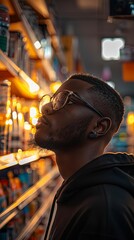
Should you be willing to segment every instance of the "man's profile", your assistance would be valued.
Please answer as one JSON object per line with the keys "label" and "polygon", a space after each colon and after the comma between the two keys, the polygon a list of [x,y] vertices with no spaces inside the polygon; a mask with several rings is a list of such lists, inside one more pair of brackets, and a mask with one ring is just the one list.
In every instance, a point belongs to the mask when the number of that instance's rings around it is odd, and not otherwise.
{"label": "man's profile", "polygon": [[38,120],[36,127],[35,141],[40,147],[49,149],[55,152],[56,156],[56,161],[60,173],[64,180],[62,185],[55,196],[45,237],[45,240],[130,240],[134,239],[134,155],[125,153],[106,153],[105,149],[111,139],[118,130],[123,119],[124,113],[124,108],[123,101],[119,93],[112,88],[106,83],[100,79],[89,74],[80,73],[70,76],[60,87],[53,96],[49,97],[49,102],[45,104],[45,95],[41,101],[41,111],[42,115]]}

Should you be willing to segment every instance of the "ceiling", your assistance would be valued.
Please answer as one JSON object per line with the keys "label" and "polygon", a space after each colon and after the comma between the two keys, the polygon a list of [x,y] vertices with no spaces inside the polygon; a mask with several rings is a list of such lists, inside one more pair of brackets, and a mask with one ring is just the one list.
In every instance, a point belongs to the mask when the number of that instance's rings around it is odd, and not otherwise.
{"label": "ceiling", "polygon": [[78,39],[78,51],[83,65],[84,71],[89,72],[98,76],[101,77],[105,68],[109,68],[111,73],[111,79],[115,84],[116,88],[124,95],[130,95],[134,96],[134,82],[124,82],[122,72],[122,61],[106,61],[102,60],[101,55],[101,39],[105,37],[124,37],[126,45],[130,46],[134,46],[134,36],[133,32],[134,26],[134,19],[128,19],[124,18],[120,19],[113,19],[112,22],[109,22],[110,6],[109,0],[53,0],[54,1],[49,0],[49,5],[52,9],[53,13],[55,17],[55,24],[60,36],[61,35],[65,35],[72,36]]}

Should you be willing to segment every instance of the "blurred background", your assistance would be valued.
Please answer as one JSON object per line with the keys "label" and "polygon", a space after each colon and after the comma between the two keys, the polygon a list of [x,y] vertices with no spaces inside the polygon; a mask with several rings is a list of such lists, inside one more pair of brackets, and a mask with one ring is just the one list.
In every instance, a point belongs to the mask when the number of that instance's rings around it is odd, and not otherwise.
{"label": "blurred background", "polygon": [[113,0],[109,1],[105,0],[96,0],[92,1],[86,0],[80,0],[66,1],[58,0],[56,1],[51,1],[51,5],[55,16],[55,21],[59,34],[62,38],[63,49],[65,53],[69,72],[82,71],[90,72],[92,74],[100,77],[109,84],[119,91],[124,99],[126,112],[124,121],[119,132],[111,142],[107,150],[118,151],[126,151],[133,152],[134,148],[133,144],[134,140],[133,136],[134,132],[134,117],[133,113],[134,109],[134,36],[133,32],[134,26],[134,1]]}
{"label": "blurred background", "polygon": [[[78,61],[80,61],[82,66],[85,71],[90,72],[101,77],[107,81],[113,81],[116,88],[120,91],[123,96],[128,95],[126,94],[133,96],[134,94],[133,83],[134,75],[130,73],[130,69],[125,69],[130,67],[134,59],[134,36],[133,32],[134,24],[134,10],[133,1],[128,1],[118,0],[120,1],[96,0],[92,1],[88,0],[78,0],[66,1],[59,0],[55,1],[51,1],[54,13],[56,24],[60,35],[70,37],[70,39],[74,40],[72,48],[74,52],[74,57]],[[109,48],[109,57],[104,56],[104,43],[104,39],[110,39],[112,42],[108,44],[105,48]],[[125,42],[119,46],[114,45],[114,38],[120,38]],[[114,51],[119,51],[121,55],[116,58],[112,57],[112,53],[114,56]],[[71,71],[75,71],[72,66]],[[65,51],[68,50],[66,46]],[[114,17],[110,17],[111,14]],[[75,61],[71,64],[73,65]],[[126,66],[126,62],[128,65]]]}
{"label": "blurred background", "polygon": [[51,204],[54,195],[61,183],[61,179],[55,163],[55,154],[51,151],[47,149],[41,149],[36,146],[34,142],[35,126],[40,115],[39,110],[39,105],[40,99],[45,93],[53,94],[67,77],[74,73],[87,72],[101,78],[108,84],[121,93],[125,106],[125,112],[124,119],[118,132],[113,138],[107,147],[106,151],[134,153],[134,32],[134,0],[42,0],[0,0],[0,240],[42,240],[45,231]]}

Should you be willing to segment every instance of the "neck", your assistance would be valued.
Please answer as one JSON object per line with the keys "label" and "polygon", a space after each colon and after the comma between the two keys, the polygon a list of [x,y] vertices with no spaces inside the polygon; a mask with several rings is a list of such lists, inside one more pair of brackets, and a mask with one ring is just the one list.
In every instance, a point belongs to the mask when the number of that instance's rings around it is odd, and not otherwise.
{"label": "neck", "polygon": [[56,160],[60,173],[64,180],[68,179],[71,176],[82,167],[89,162],[90,162],[96,158],[103,154],[104,150],[105,149],[101,149],[98,145],[94,144],[94,146],[83,146],[78,148],[74,148],[70,150],[69,149],[66,151],[57,151],[56,154]]}

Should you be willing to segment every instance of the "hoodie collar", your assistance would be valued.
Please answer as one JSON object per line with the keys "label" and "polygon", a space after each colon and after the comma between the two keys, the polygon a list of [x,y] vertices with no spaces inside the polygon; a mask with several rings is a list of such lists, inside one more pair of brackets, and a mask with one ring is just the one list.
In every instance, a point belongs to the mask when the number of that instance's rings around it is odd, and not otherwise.
{"label": "hoodie collar", "polygon": [[133,193],[134,195],[134,155],[125,153],[107,153],[103,155],[102,155],[88,163],[81,168],[68,179],[65,181],[63,183],[56,195],[57,202],[62,202],[67,200],[75,194],[85,189],[95,185],[104,184],[115,184],[127,189]]}

